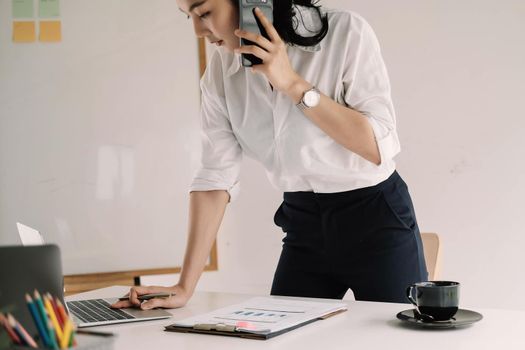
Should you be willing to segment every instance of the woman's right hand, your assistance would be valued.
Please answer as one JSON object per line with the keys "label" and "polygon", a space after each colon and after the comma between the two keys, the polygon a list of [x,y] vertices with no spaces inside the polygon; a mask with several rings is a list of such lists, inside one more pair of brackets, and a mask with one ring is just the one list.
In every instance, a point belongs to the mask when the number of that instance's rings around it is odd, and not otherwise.
{"label": "woman's right hand", "polygon": [[[171,287],[155,286],[137,286],[131,287],[127,296],[129,296],[128,300],[118,301],[110,306],[113,308],[124,308],[135,307],[144,310],[161,307],[162,308],[178,308],[184,306],[192,295],[179,285],[176,285]],[[174,294],[168,298],[155,298],[141,302],[138,298],[138,296],[146,294],[151,294],[154,293],[169,293]]]}

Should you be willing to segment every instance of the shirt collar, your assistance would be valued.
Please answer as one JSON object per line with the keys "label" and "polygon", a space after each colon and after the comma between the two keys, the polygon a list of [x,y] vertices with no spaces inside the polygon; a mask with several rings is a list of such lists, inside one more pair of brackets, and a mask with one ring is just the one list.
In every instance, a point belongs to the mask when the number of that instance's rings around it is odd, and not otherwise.
{"label": "shirt collar", "polygon": [[[295,14],[292,20],[296,33],[305,37],[312,36],[313,33],[319,32],[322,27],[322,23],[319,21],[319,17],[316,9],[309,7],[294,4]],[[241,54],[234,53],[230,64],[226,72],[226,76],[229,77],[238,72],[241,67],[240,60]],[[289,46],[294,47],[306,52],[318,52],[321,48],[320,42],[313,46],[304,46],[293,44],[288,44]]]}

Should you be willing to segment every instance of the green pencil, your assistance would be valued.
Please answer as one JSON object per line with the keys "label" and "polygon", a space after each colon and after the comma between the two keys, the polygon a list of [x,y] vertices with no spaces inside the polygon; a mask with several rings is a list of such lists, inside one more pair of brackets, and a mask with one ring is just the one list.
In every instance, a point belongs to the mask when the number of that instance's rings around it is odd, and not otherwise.
{"label": "green pencil", "polygon": [[34,292],[34,302],[39,315],[40,315],[42,321],[43,327],[45,332],[47,332],[47,339],[49,342],[46,346],[50,346],[52,345],[51,332],[49,326],[49,321],[50,321],[48,317],[44,307],[43,302],[39,293],[36,289]]}
{"label": "green pencil", "polygon": [[59,348],[56,337],[54,328],[52,323],[51,320],[48,320],[48,327],[50,331],[50,336],[52,344],[51,345],[52,349],[59,349]]}

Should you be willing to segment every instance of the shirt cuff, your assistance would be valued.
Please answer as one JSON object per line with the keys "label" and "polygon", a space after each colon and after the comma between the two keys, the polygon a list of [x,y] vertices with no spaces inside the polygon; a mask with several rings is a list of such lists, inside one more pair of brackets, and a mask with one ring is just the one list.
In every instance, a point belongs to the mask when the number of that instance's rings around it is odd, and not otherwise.
{"label": "shirt cuff", "polygon": [[367,116],[373,130],[378,148],[380,154],[381,164],[382,164],[391,160],[400,152],[400,144],[398,136],[395,130],[389,129],[379,124],[374,118]]}
{"label": "shirt cuff", "polygon": [[221,184],[212,182],[202,179],[195,179],[190,187],[189,192],[198,191],[206,191],[223,190],[227,191],[230,197],[229,202],[232,202],[236,200],[240,192],[240,183],[238,182],[234,183],[233,185],[229,186],[225,184]]}

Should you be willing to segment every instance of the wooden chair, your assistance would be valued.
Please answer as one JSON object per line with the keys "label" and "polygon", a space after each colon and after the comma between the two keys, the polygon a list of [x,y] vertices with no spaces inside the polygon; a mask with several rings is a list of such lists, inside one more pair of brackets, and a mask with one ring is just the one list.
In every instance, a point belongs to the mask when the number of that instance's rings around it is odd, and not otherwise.
{"label": "wooden chair", "polygon": [[440,239],[438,234],[434,233],[421,233],[422,243],[423,243],[424,253],[428,275],[429,280],[439,280],[441,272],[441,264]]}

